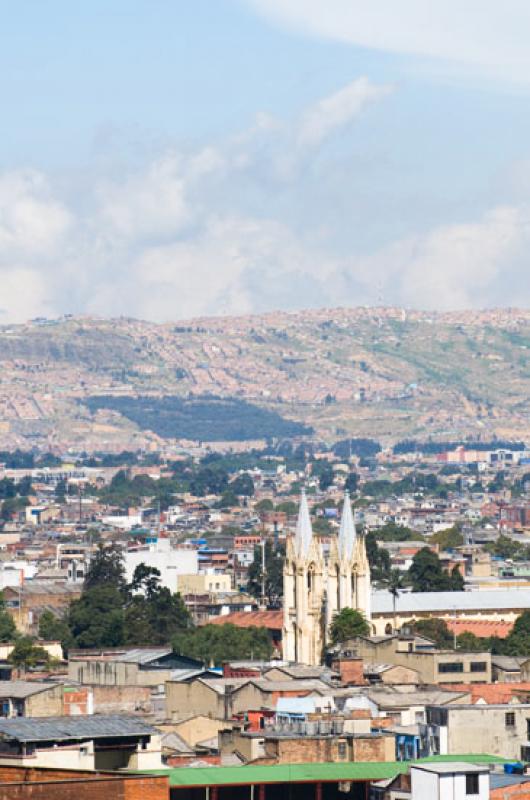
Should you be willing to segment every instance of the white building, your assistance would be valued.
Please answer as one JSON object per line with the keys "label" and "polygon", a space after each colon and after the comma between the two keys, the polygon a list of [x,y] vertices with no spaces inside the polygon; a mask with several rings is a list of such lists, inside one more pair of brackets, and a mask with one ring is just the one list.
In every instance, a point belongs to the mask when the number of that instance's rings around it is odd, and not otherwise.
{"label": "white building", "polygon": [[161,574],[161,585],[166,587],[173,592],[177,591],[178,575],[198,575],[198,556],[195,550],[180,548],[171,548],[170,539],[159,539],[156,543],[125,552],[124,561],[127,581],[131,582],[135,569],[139,564],[143,563],[147,566],[158,569]]}
{"label": "white building", "polygon": [[437,798],[437,800],[489,800],[490,788],[489,769],[487,765],[481,766],[456,762],[454,763],[429,763],[411,766],[411,800],[427,800],[427,798]]}

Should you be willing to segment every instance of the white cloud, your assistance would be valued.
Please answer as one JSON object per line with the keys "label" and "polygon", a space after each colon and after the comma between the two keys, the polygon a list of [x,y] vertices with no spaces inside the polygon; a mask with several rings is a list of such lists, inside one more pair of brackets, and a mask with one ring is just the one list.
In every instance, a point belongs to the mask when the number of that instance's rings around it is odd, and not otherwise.
{"label": "white cloud", "polygon": [[527,45],[530,34],[530,4],[525,0],[506,0],[502,4],[495,0],[325,0],[246,0],[247,4],[270,19],[293,30],[366,47],[395,52],[437,57],[485,68],[495,74],[526,82],[530,81],[530,52]]}
{"label": "white cloud", "polygon": [[299,146],[304,151],[320,146],[333,132],[347,125],[360,114],[369,103],[382,98],[390,91],[390,87],[373,85],[367,78],[362,77],[329,96],[324,98],[308,109],[302,117],[298,127],[296,138]]}
{"label": "white cloud", "polygon": [[529,281],[525,267],[519,269],[519,261],[530,246],[530,221],[524,208],[500,207],[490,211],[478,222],[441,226],[422,236],[413,236],[396,242],[356,264],[353,273],[365,287],[376,284],[380,287],[385,301],[418,308],[450,310],[495,305],[499,298],[496,294],[499,283],[506,282],[513,305],[524,303],[524,287]]}
{"label": "white cloud", "polygon": [[[78,174],[61,175],[61,181],[32,170],[0,174],[0,323],[68,312],[139,316],[160,321],[206,314],[238,314],[271,309],[376,302],[381,291],[385,302],[426,307],[447,308],[496,304],[502,288],[504,300],[516,304],[528,298],[525,257],[530,240],[526,197],[522,188],[513,205],[494,209],[480,219],[439,226],[421,235],[396,236],[394,242],[360,257],[355,248],[355,237],[348,257],[319,215],[329,200],[320,182],[329,165],[325,158],[311,185],[307,183],[308,168],[337,133],[355,136],[353,123],[370,104],[383,98],[390,89],[360,79],[313,105],[289,123],[261,114],[251,129],[228,142],[189,153],[169,152],[117,175],[90,173],[81,186]],[[347,174],[346,211],[363,205],[354,170]],[[316,225],[308,222],[305,213],[308,184],[317,199]],[[299,223],[287,220],[282,203],[287,195],[298,208]]]}

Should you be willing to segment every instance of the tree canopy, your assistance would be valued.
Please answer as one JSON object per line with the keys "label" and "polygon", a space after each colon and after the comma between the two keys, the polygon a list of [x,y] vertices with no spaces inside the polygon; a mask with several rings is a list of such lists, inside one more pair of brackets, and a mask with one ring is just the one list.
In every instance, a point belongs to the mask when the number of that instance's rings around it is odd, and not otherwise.
{"label": "tree canopy", "polygon": [[413,557],[411,566],[408,571],[408,577],[414,592],[446,591],[461,591],[464,587],[464,580],[456,565],[449,574],[443,570],[439,557],[433,551],[428,548],[422,548]]}
{"label": "tree canopy", "polygon": [[183,631],[173,637],[172,644],[176,653],[201,660],[205,663],[220,665],[223,661],[241,659],[269,659],[272,653],[272,643],[268,632],[265,628],[257,627],[240,628],[228,623],[223,625],[205,625],[193,630]]}
{"label": "tree canopy", "polygon": [[365,636],[370,634],[370,627],[364,616],[360,611],[350,608],[344,608],[333,617],[329,630],[331,642],[337,644],[348,640],[357,636]]}

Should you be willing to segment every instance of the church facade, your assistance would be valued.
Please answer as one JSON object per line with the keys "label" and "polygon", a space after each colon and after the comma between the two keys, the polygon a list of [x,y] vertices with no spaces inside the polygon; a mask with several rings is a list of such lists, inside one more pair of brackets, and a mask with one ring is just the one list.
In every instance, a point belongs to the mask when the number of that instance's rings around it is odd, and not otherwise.
{"label": "church facade", "polygon": [[321,664],[324,647],[327,643],[329,627],[335,614],[346,608],[356,609],[363,613],[367,620],[371,620],[371,581],[364,536],[357,536],[348,494],[345,495],[339,534],[332,542],[326,559],[321,543],[313,534],[307,498],[303,491],[295,535],[287,538],[286,553],[283,576],[284,585],[283,657],[287,660],[309,665]]}

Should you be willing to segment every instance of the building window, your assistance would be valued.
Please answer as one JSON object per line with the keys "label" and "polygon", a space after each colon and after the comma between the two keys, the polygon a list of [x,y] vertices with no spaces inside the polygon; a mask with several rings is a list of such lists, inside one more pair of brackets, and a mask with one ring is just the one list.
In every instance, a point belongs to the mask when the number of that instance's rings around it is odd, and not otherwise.
{"label": "building window", "polygon": [[338,745],[338,757],[341,759],[345,759],[347,754],[347,746],[345,742],[339,742]]}
{"label": "building window", "polygon": [[505,727],[507,728],[511,728],[515,727],[515,713],[513,712],[509,712],[505,713]]}
{"label": "building window", "polygon": [[466,796],[471,795],[479,795],[479,774],[466,774]]}
{"label": "building window", "polygon": [[438,673],[463,673],[463,662],[447,662],[443,663],[438,663]]}
{"label": "building window", "polygon": [[487,670],[487,663],[485,662],[471,662],[470,665],[470,671],[473,672],[486,672]]}

